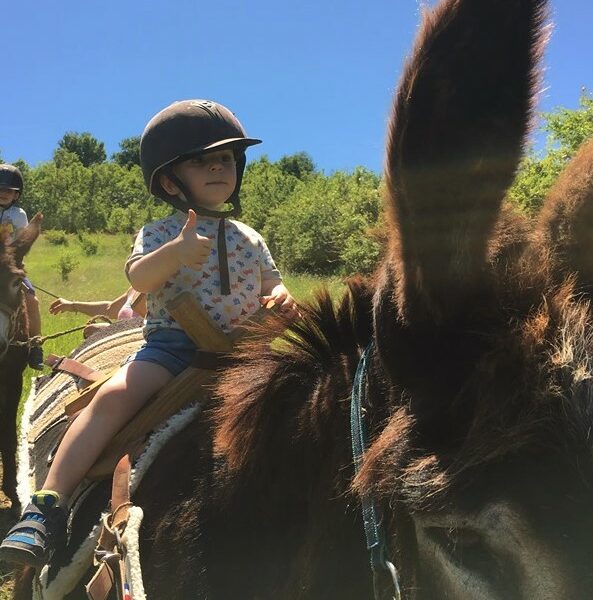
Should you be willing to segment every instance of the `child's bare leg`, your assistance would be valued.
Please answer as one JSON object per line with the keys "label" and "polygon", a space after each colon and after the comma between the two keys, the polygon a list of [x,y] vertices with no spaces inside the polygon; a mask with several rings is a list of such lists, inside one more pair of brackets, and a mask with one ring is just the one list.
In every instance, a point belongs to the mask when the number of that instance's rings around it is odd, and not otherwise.
{"label": "child's bare leg", "polygon": [[41,335],[41,320],[39,302],[36,296],[30,293],[25,293],[25,299],[29,322],[29,334],[31,337]]}
{"label": "child's bare leg", "polygon": [[166,369],[158,364],[141,361],[136,361],[126,364],[107,382],[101,388],[91,402],[76,419],[62,440],[42,489],[56,491],[63,497],[70,496],[100,455],[110,440],[133,416],[147,401],[156,392],[172,379],[173,375]]}

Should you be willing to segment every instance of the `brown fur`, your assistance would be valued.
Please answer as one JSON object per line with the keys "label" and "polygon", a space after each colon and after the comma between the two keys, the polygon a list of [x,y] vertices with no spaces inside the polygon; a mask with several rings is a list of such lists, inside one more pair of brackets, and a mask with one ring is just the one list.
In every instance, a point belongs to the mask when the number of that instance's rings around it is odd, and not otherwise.
{"label": "brown fur", "polygon": [[[546,0],[443,0],[433,12],[427,12],[395,99],[387,142],[385,206],[388,242],[383,262],[372,280],[354,280],[336,306],[325,292],[303,309],[303,319],[289,325],[278,320],[240,348],[236,364],[221,375],[214,404],[165,449],[143,481],[134,500],[144,507],[143,546],[145,582],[149,596],[219,600],[231,598],[309,600],[373,598],[373,589],[360,512],[360,496],[370,496],[376,501],[387,535],[388,553],[400,569],[405,600],[428,600],[443,597],[441,578],[421,561],[421,535],[432,537],[447,562],[465,570],[458,587],[471,578],[487,581],[488,597],[527,599],[522,590],[545,588],[520,579],[527,576],[508,559],[530,530],[530,543],[551,551],[564,599],[592,597],[593,507],[593,327],[591,312],[592,146],[584,147],[550,195],[537,223],[520,216],[503,202],[525,144],[538,83],[538,67],[545,38]],[[372,340],[366,381],[369,446],[357,478],[354,474],[350,435],[350,394],[359,357]],[[524,520],[501,556],[473,526],[472,517],[496,501],[512,503]],[[426,527],[421,518],[463,514],[465,525]],[[446,595],[461,600],[476,598],[469,583],[466,592]]]}
{"label": "brown fur", "polygon": [[[11,346],[0,362],[0,453],[2,457],[3,473],[2,490],[12,502],[12,510],[18,513],[20,507],[16,492],[16,464],[15,457],[17,441],[16,436],[17,429],[16,416],[22,388],[22,375],[27,363],[28,351],[26,347]],[[23,258],[39,234],[39,218],[35,218],[28,227],[21,231],[12,244],[4,236],[0,240],[0,301],[16,311],[16,329],[14,333],[13,341],[22,342],[28,340],[28,321],[23,290],[14,299],[9,291],[11,285],[15,277],[24,277]]]}

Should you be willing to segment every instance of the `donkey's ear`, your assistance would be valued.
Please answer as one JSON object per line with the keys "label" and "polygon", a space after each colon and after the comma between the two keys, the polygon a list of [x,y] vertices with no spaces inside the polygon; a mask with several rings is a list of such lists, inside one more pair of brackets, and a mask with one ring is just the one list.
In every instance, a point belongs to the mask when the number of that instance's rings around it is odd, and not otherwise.
{"label": "donkey's ear", "polygon": [[444,0],[435,10],[426,13],[411,58],[406,65],[395,101],[389,127],[386,162],[387,208],[391,239],[391,259],[398,276],[397,302],[405,321],[443,320],[451,317],[451,310],[465,311],[472,298],[484,292],[488,244],[505,192],[512,182],[530,123],[539,61],[543,47],[546,0]]}
{"label": "donkey's ear", "polygon": [[553,260],[553,275],[559,280],[569,275],[575,274],[579,291],[593,292],[593,138],[583,145],[555,183],[545,201],[539,217],[536,242],[533,249],[537,252],[543,247]]}
{"label": "donkey's ear", "polygon": [[40,234],[41,226],[40,226],[43,216],[41,213],[37,213],[31,220],[27,226],[18,233],[12,244],[14,251],[15,260],[18,265],[22,264],[24,256],[28,253],[32,245]]}

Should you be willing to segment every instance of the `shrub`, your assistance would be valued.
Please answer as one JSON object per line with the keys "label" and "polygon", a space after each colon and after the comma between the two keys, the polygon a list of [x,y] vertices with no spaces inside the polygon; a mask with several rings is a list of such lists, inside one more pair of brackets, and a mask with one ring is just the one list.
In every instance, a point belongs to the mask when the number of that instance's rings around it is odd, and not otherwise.
{"label": "shrub", "polygon": [[60,274],[62,281],[66,282],[69,278],[69,274],[78,266],[79,262],[72,254],[64,253],[60,258],[58,262],[55,267]]}
{"label": "shrub", "polygon": [[69,241],[67,235],[64,231],[60,230],[50,230],[45,232],[45,237],[50,244],[55,245],[60,245],[69,246]]}
{"label": "shrub", "polygon": [[99,245],[98,242],[89,235],[84,232],[79,232],[77,236],[80,245],[83,251],[86,256],[97,255]]}

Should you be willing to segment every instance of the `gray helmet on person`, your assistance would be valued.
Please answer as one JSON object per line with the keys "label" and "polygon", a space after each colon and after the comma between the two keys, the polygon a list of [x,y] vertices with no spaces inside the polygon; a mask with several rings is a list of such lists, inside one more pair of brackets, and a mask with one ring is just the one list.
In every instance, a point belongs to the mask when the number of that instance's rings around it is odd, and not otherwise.
{"label": "gray helmet on person", "polygon": [[158,113],[149,121],[142,135],[140,145],[140,160],[146,186],[152,194],[180,209],[185,211],[192,206],[175,196],[171,196],[161,185],[159,175],[163,173],[172,176],[172,168],[175,163],[194,155],[229,147],[233,149],[235,155],[237,180],[235,188],[228,201],[233,204],[235,215],[240,211],[239,192],[246,163],[245,148],[262,142],[258,139],[248,138],[241,124],[231,111],[221,104],[208,100],[194,99],[175,102]]}
{"label": "gray helmet on person", "polygon": [[24,183],[22,175],[20,171],[16,166],[8,164],[0,164],[0,188],[14,190],[21,193],[23,189]]}

